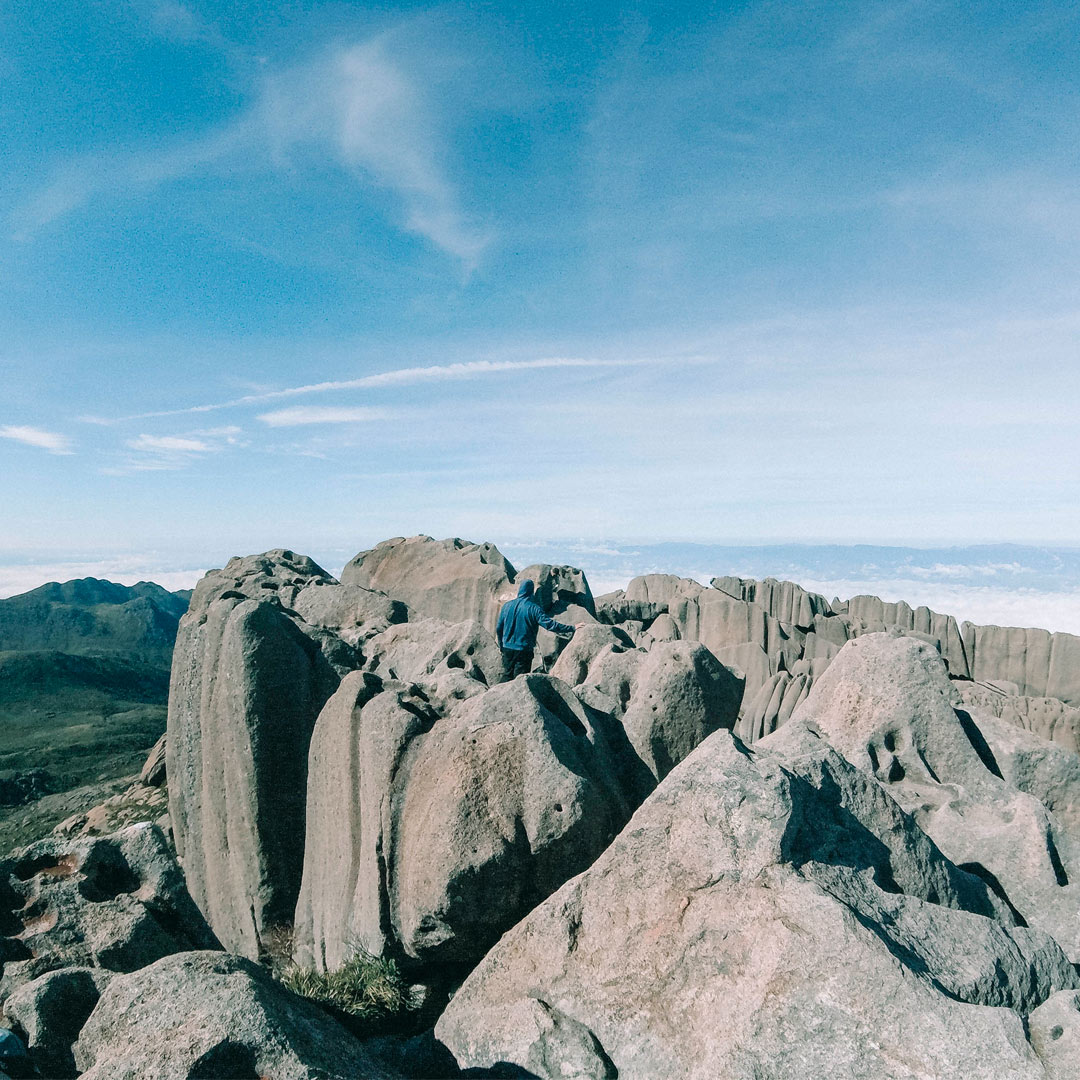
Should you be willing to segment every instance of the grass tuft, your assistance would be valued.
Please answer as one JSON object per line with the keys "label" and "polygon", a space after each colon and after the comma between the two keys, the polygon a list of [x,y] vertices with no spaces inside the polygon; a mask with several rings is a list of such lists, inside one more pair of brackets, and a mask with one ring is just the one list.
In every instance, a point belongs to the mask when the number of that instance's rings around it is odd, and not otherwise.
{"label": "grass tuft", "polygon": [[336,1010],[380,1028],[406,1021],[414,1006],[410,988],[392,959],[375,956],[363,950],[357,950],[343,966],[335,971],[323,973],[295,966],[287,967],[280,975],[281,982],[295,993],[332,1010]]}

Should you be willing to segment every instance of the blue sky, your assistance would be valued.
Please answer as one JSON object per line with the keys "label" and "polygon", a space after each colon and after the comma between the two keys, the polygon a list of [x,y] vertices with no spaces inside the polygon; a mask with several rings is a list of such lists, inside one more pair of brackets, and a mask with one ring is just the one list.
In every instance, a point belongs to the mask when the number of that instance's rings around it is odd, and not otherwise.
{"label": "blue sky", "polygon": [[0,562],[160,553],[160,564],[214,565],[236,551],[358,549],[384,536],[422,532],[508,542],[533,537],[771,541],[1080,543],[1080,189],[1080,12],[1070,3],[451,4],[441,6],[143,0],[6,0],[0,7]]}

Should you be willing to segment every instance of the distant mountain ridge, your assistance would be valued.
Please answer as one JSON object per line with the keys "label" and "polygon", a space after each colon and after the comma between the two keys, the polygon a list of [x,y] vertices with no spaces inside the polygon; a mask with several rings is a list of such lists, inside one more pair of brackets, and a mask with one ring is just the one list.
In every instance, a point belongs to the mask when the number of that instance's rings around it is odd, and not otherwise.
{"label": "distant mountain ridge", "polygon": [[168,669],[179,620],[187,608],[190,592],[173,593],[149,581],[127,586],[96,578],[83,578],[62,583],[52,582],[22,594],[0,600],[0,651],[47,651],[81,655],[123,654],[125,659]]}

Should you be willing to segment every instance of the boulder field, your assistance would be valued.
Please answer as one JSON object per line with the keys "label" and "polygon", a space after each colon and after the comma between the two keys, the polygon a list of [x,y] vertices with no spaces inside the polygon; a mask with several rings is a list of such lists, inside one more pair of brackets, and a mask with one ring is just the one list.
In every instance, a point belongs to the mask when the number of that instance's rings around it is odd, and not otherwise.
{"label": "boulder field", "polygon": [[[431,1076],[623,1077],[1063,1080],[1080,1076],[1080,795],[1078,638],[963,624],[948,616],[868,597],[829,601],[790,582],[717,577],[709,584],[653,573],[596,599],[580,569],[541,564],[518,572],[493,545],[415,537],[387,541],[351,560],[338,582],[309,558],[284,549],[235,559],[202,579],[181,622],[173,662],[167,738],[146,768],[156,784],[166,775],[175,855],[156,826],[133,826],[107,837],[53,837],[0,862],[0,989],[5,1021],[45,1075],[204,1077]],[[415,1038],[363,1039],[271,976],[282,965],[335,973],[359,951],[392,960],[424,1002],[430,1029]],[[541,641],[533,672],[504,684],[492,630],[499,607],[528,576],[548,611],[579,626],[571,641]]]}

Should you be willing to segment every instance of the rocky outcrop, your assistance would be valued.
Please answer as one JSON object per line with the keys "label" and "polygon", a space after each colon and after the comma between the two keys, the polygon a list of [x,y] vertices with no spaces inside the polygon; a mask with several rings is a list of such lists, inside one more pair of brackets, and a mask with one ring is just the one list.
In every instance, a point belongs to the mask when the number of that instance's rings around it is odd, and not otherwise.
{"label": "rocky outcrop", "polygon": [[311,744],[304,877],[296,918],[296,959],[302,966],[338,967],[354,946],[398,955],[407,965],[473,965],[499,936],[566,879],[586,868],[623,825],[632,809],[626,776],[636,765],[617,720],[586,708],[563,682],[548,676],[529,675],[465,700],[441,718],[407,686],[388,684],[377,694],[371,676],[350,675],[322,712]]}
{"label": "rocky outcrop", "polygon": [[805,660],[800,660],[794,666],[794,672],[781,671],[770,677],[748,704],[744,704],[740,718],[735,731],[744,742],[752,743],[770,734],[789,720],[796,707],[806,698],[813,684],[812,664]]}
{"label": "rocky outcrop", "polygon": [[1073,751],[1049,741],[1006,720],[978,710],[972,710],[971,716],[990,751],[993,760],[1005,781],[1015,788],[1038,799],[1070,834],[1074,841],[1080,841],[1080,757]]}
{"label": "rocky outcrop", "polygon": [[0,999],[52,969],[77,966],[129,972],[176,951],[217,947],[215,938],[187,892],[180,869],[160,830],[150,824],[132,826],[109,837],[70,840],[51,836],[0,862],[0,923],[5,936],[0,942],[4,959]]}
{"label": "rocky outcrop", "polygon": [[377,590],[407,605],[411,616],[435,618],[452,623],[477,621],[493,632],[500,604],[513,594],[514,569],[493,544],[472,544],[456,538],[437,541],[427,536],[390,539],[354,557],[343,569],[341,583]]}
{"label": "rocky outcrop", "polygon": [[1078,977],[1052,938],[1022,926],[987,884],[950,863],[874,781],[805,729],[790,733],[786,752],[743,749],[725,731],[714,734],[669,776],[593,866],[563,887],[502,938],[457,992],[435,1029],[461,1065],[482,1068],[508,1062],[540,1077],[768,1077],[777,1080],[833,1075],[857,1078],[1042,1078],[1046,1072],[1025,1036],[1023,1019],[1057,990],[1075,987]]}
{"label": "rocky outcrop", "polygon": [[1073,752],[1080,753],[1080,709],[1074,708],[1055,698],[1020,696],[1013,685],[1004,690],[1000,685],[988,683],[960,682],[955,685],[961,701],[971,708],[991,713],[1046,740],[1054,742]]}
{"label": "rocky outcrop", "polygon": [[152,787],[161,787],[166,782],[166,736],[163,734],[152,748],[139,774],[139,782],[145,786]]}
{"label": "rocky outcrop", "polygon": [[112,979],[87,1021],[73,1050],[76,1063],[86,1080],[200,1080],[223,1077],[272,1077],[278,1080],[348,1080],[388,1077],[387,1071],[350,1034],[326,1013],[283,988],[261,967],[241,957],[211,952],[188,952],[164,959],[138,972]]}
{"label": "rocky outcrop", "polygon": [[779,622],[792,625],[804,631],[809,631],[815,623],[815,619],[832,615],[832,610],[824,596],[807,591],[793,582],[767,578],[761,581],[730,576],[712,578],[711,586],[737,599],[758,604]]}
{"label": "rocky outcrop", "polygon": [[593,622],[596,616],[595,602],[585,574],[579,568],[546,564],[533,564],[515,574],[513,580],[515,584],[527,579],[533,581],[535,586],[534,597],[548,613],[564,622],[578,623],[584,621]]}
{"label": "rocky outcrop", "polygon": [[317,715],[345,671],[361,663],[354,649],[329,629],[305,622],[292,608],[297,597],[314,587],[332,591],[334,580],[308,558],[282,550],[230,561],[224,570],[211,572],[199,582],[178,634],[171,679],[166,752],[171,817],[178,854],[183,861],[190,891],[223,944],[252,958],[262,953],[275,927],[291,924],[301,877],[308,745]]}
{"label": "rocky outcrop", "polygon": [[875,596],[859,595],[847,601],[845,610],[857,633],[875,633],[894,628],[923,635],[933,643],[942,656],[951,674],[956,677],[968,678],[971,674],[969,653],[966,649],[958,624],[952,616],[938,614],[923,606],[912,609],[906,602],[888,603]]}
{"label": "rocky outcrop", "polygon": [[72,1047],[113,974],[103,969],[75,967],[48,972],[16,990],[4,1003],[4,1014],[24,1034],[29,1055],[41,1076],[58,1078],[75,1077],[77,1073]]}
{"label": "rocky outcrop", "polygon": [[492,634],[477,622],[451,624],[438,619],[419,619],[390,628],[367,642],[365,649],[366,668],[387,678],[408,681],[432,681],[447,673],[456,671],[485,685],[493,685],[501,679],[502,671],[501,653]]}
{"label": "rocky outcrop", "polygon": [[967,653],[971,659],[970,678],[982,681],[1005,680],[1016,684],[1019,693],[1023,696],[1056,698],[1071,706],[1080,707],[1080,636],[1064,633],[1050,633],[1044,630],[993,626],[980,626],[964,622],[963,636]]}
{"label": "rocky outcrop", "polygon": [[647,652],[609,646],[594,659],[580,683],[601,693],[602,700],[591,694],[586,700],[593,706],[604,708],[619,718],[636,755],[658,782],[715,730],[734,727],[743,691],[742,680],[725,667],[700,642],[660,642]]}
{"label": "rocky outcrop", "polygon": [[1075,918],[1080,902],[1080,851],[1063,826],[1040,801],[1006,782],[988,744],[968,712],[954,708],[956,696],[942,661],[933,646],[912,637],[872,634],[850,641],[820,678],[788,724],[759,745],[768,746],[800,724],[818,732],[850,762],[874,776],[950,859],[991,883],[1029,924],[1053,934],[1074,961],[1080,961],[1080,922]]}

